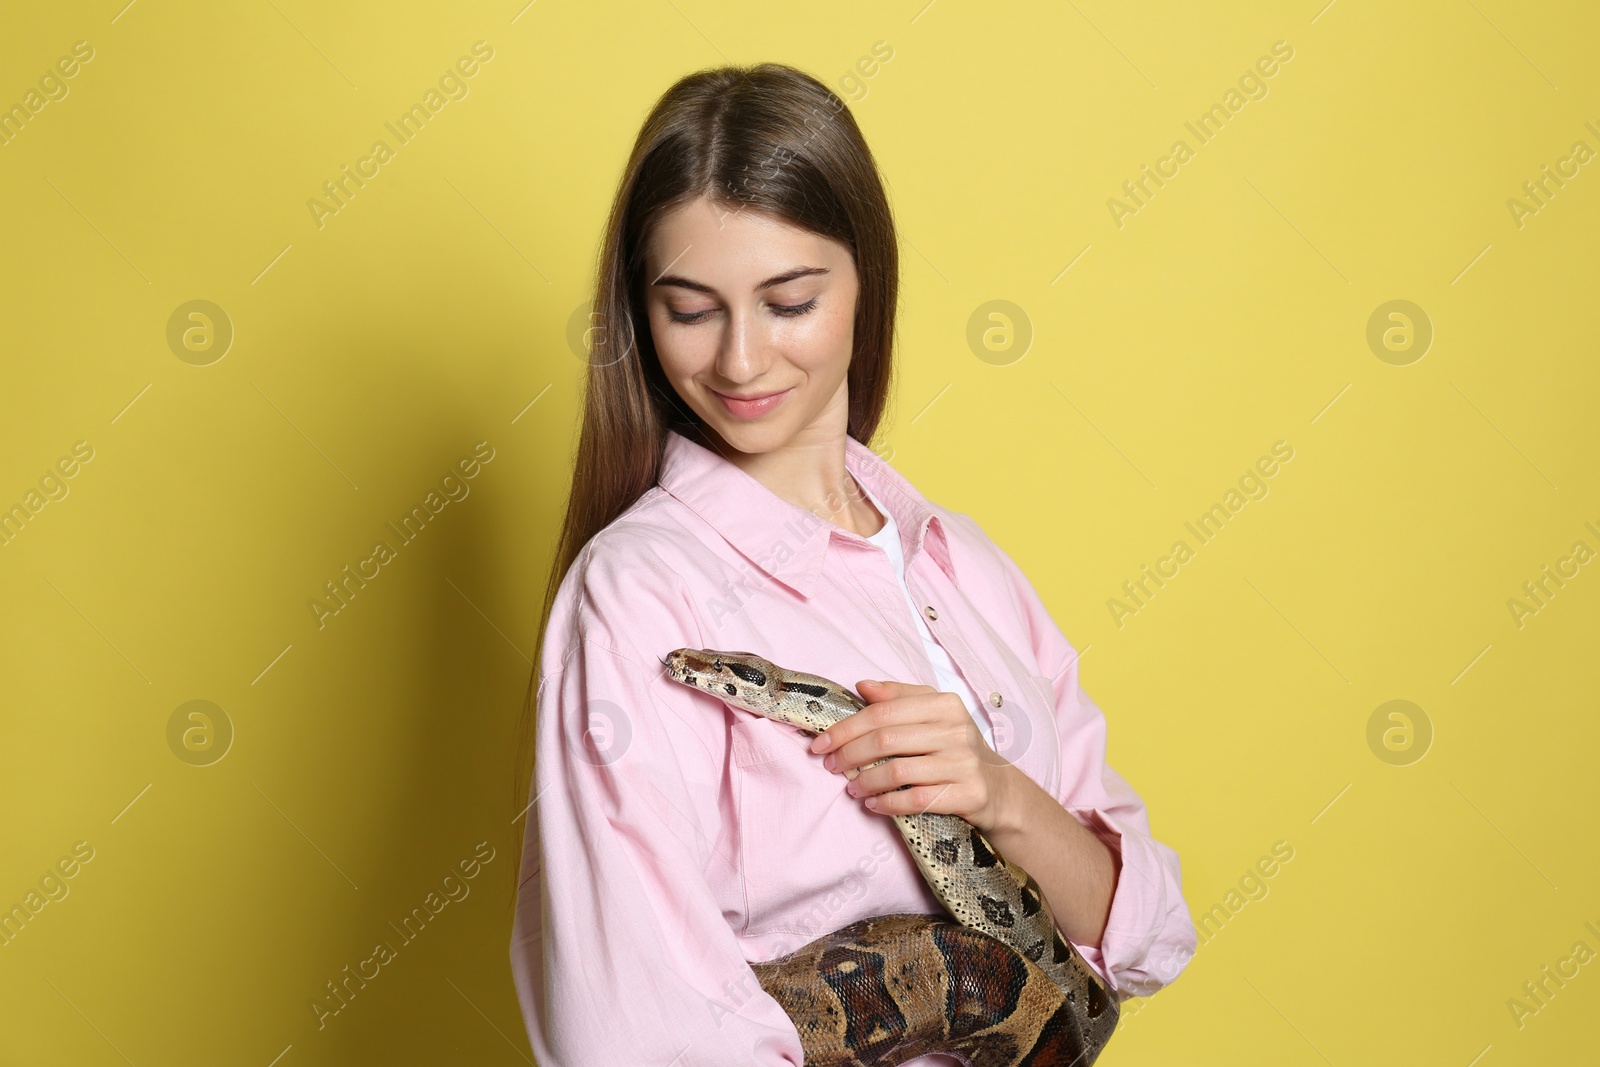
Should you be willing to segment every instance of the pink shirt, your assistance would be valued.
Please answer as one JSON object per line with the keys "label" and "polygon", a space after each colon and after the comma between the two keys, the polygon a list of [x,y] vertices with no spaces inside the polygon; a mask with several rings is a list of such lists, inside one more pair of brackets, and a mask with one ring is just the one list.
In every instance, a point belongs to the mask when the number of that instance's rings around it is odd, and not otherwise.
{"label": "pink shirt", "polygon": [[[848,686],[865,677],[934,685],[934,672],[890,561],[879,547],[782,499],[714,452],[670,430],[659,482],[588,543],[559,588],[543,649],[537,694],[536,761],[511,950],[513,972],[533,1051],[541,1067],[771,1067],[804,1063],[799,1034],[778,1004],[760,988],[747,962],[772,959],[860,918],[895,912],[942,913],[890,817],[868,811],[794,727],[734,709],[665,677],[659,658],[678,647],[755,652],[783,667],[818,674]],[[847,437],[846,468],[894,515],[902,542],[906,582],[932,633],[982,702],[997,749],[1121,855],[1121,869],[1100,948],[1076,946],[1122,997],[1151,994],[1174,978],[1196,949],[1176,852],[1153,838],[1139,795],[1105,761],[1106,719],[1080,686],[1076,653],[1016,564],[966,515],[933,504],[867,446]],[[909,1061],[917,1067],[949,1067],[960,1061],[942,1054]]]}

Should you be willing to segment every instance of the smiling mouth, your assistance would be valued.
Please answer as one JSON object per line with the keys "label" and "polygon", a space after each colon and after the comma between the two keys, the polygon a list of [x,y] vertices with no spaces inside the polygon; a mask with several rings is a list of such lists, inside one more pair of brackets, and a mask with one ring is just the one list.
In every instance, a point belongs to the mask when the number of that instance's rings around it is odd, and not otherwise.
{"label": "smiling mouth", "polygon": [[790,388],[765,394],[740,397],[713,390],[726,412],[736,417],[749,419],[762,416],[778,407],[794,389]]}
{"label": "smiling mouth", "polygon": [[779,390],[761,394],[755,394],[744,396],[724,393],[720,391],[714,390],[720,396],[733,400],[744,402],[748,402],[755,401],[778,395],[788,390]]}

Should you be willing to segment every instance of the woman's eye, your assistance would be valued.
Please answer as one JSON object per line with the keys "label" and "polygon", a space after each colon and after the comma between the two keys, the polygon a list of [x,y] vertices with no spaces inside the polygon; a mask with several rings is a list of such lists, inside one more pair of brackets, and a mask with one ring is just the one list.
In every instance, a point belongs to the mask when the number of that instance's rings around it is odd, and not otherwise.
{"label": "woman's eye", "polygon": [[773,305],[773,310],[781,315],[788,317],[802,315],[814,309],[817,304],[817,298],[815,297],[800,305]]}
{"label": "woman's eye", "polygon": [[[808,313],[817,306],[818,298],[814,297],[804,303],[796,305],[770,305],[773,312],[782,317],[795,317]],[[696,324],[705,320],[715,313],[715,309],[697,312],[681,312],[668,308],[668,314],[672,322],[683,324]]]}

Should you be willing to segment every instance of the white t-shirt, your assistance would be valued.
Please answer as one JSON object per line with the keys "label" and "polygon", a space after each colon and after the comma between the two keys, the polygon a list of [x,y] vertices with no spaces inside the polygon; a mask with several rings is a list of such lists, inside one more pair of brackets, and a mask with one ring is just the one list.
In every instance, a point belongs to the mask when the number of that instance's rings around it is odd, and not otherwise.
{"label": "white t-shirt", "polygon": [[884,550],[888,555],[935,672],[937,689],[942,692],[953,692],[960,696],[988,744],[993,748],[994,740],[991,729],[978,710],[979,698],[959,674],[946,652],[934,639],[921,611],[917,607],[905,580],[903,550],[895,521],[888,508],[881,504],[872,492],[862,485],[862,490],[885,520],[884,528],[866,538]]}

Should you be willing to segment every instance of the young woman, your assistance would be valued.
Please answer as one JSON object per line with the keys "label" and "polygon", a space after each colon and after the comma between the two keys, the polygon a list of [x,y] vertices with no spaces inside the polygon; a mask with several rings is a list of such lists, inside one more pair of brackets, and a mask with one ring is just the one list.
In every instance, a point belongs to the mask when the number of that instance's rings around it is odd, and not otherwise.
{"label": "young woman", "polygon": [[[898,262],[892,218],[872,157],[844,103],[821,83],[788,66],[699,71],[670,88],[645,121],[619,186],[599,262],[583,420],[567,510],[542,620],[533,782],[516,793],[527,810],[512,949],[514,975],[535,1056],[549,1066],[801,1064],[803,1047],[793,1022],[756,981],[748,963],[772,959],[865,916],[941,910],[888,815],[924,811],[962,815],[1041,885],[1059,928],[1120,997],[1150,994],[1175,978],[1196,947],[1175,852],[1152,838],[1141,798],[1105,761],[1106,720],[1079,684],[1077,655],[1024,575],[971,517],[931,502],[869,447],[890,390]],[[790,726],[739,711],[665,676],[661,658],[678,647],[753,652],[781,666],[853,684],[870,706],[813,740]],[[899,757],[848,782],[842,772],[887,756]]]}

